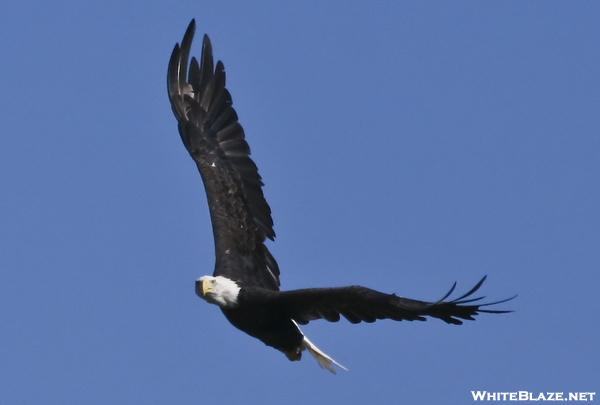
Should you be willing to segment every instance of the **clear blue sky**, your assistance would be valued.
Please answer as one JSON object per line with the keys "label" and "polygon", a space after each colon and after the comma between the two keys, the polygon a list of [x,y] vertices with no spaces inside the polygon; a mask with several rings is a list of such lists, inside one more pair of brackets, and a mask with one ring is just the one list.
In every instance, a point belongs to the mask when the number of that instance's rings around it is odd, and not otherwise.
{"label": "clear blue sky", "polygon": [[[600,323],[598,297],[600,275],[600,3],[593,1],[412,2],[342,1],[264,2],[210,1],[114,1],[2,2],[0,19],[0,404],[196,404],[471,403],[471,391],[600,391]],[[309,355],[298,364],[231,327],[218,310],[194,295],[194,279],[213,272],[213,241],[203,187],[194,165],[180,141],[166,94],[166,72],[169,55],[193,16],[213,41],[215,57],[224,61],[235,105],[264,182],[278,237],[269,247],[282,267],[282,289],[359,284],[417,299],[436,300],[457,280],[460,294],[488,275],[481,292],[493,301],[519,293],[519,298],[501,307],[517,311],[509,315],[485,315],[458,328],[439,321],[362,324],[315,322],[303,328],[312,341],[350,370],[334,376],[320,369]]]}

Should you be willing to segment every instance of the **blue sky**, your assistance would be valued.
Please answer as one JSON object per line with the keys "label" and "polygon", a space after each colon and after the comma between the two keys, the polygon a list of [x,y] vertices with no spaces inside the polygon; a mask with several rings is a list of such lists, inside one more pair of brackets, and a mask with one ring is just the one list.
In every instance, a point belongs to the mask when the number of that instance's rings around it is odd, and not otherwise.
{"label": "blue sky", "polygon": [[[315,404],[348,403],[470,403],[472,391],[599,392],[600,191],[600,4],[591,1],[417,2],[358,2],[110,1],[4,2],[0,7],[0,190],[0,402],[4,404],[138,404],[258,403]],[[180,140],[166,94],[166,64],[175,43],[180,41],[191,18],[197,18],[197,34],[210,34],[216,58],[225,61],[229,89],[263,179],[278,238],[269,247],[282,269],[282,289],[359,284],[415,299],[438,300],[456,280],[460,294],[488,275],[482,291],[491,301],[519,294],[517,299],[501,307],[517,311],[507,315],[483,315],[459,328],[439,321],[362,324],[315,322],[302,328],[315,344],[349,369],[334,376],[320,369],[309,355],[298,364],[231,327],[218,310],[194,295],[194,279],[213,272],[213,242],[204,191],[198,174]]]}

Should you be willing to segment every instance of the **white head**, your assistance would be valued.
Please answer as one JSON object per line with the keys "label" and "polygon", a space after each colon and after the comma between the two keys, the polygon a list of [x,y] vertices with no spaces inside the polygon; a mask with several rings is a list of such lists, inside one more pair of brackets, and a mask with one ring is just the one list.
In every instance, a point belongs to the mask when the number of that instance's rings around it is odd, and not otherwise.
{"label": "white head", "polygon": [[241,289],[234,281],[222,276],[212,277],[214,276],[203,276],[196,280],[196,294],[210,303],[226,308],[232,308],[238,305],[237,299],[240,289]]}

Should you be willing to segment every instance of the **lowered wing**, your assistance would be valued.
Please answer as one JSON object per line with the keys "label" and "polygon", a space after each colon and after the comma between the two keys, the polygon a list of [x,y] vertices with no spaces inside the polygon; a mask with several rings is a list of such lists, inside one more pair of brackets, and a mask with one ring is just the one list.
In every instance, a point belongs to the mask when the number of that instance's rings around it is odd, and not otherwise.
{"label": "lowered wing", "polygon": [[318,319],[324,319],[331,322],[338,322],[342,316],[352,323],[373,322],[380,319],[405,320],[411,321],[415,320],[424,321],[426,316],[438,318],[450,324],[462,324],[462,320],[474,320],[473,316],[479,313],[504,313],[512,311],[491,310],[482,308],[508,301],[514,297],[496,302],[480,304],[476,303],[485,297],[470,298],[482,285],[486,277],[483,277],[481,281],[467,293],[451,301],[445,301],[454,290],[456,283],[448,293],[440,300],[436,302],[427,302],[399,297],[394,294],[386,294],[365,287],[357,286],[334,288],[303,289],[281,292],[273,296],[271,304],[300,324],[306,324],[310,321]]}

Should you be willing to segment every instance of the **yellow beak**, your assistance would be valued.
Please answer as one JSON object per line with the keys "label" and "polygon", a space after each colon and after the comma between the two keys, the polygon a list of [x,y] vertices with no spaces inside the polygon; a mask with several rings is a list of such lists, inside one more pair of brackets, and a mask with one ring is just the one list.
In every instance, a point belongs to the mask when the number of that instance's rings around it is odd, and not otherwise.
{"label": "yellow beak", "polygon": [[212,283],[208,280],[203,280],[202,283],[202,291],[204,296],[206,296],[207,293],[211,292],[212,288]]}

